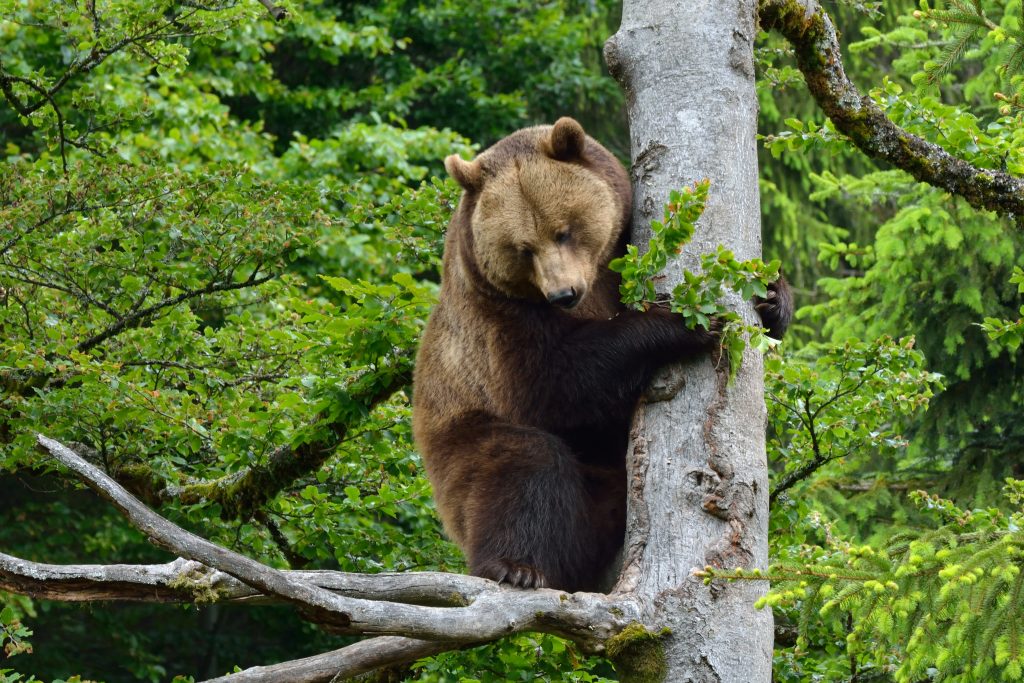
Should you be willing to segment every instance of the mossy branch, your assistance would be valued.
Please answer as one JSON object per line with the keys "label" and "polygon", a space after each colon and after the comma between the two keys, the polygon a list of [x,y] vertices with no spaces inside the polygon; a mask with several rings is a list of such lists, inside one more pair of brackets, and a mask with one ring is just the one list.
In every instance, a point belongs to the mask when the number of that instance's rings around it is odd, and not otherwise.
{"label": "mossy branch", "polygon": [[639,623],[634,621],[621,631],[606,641],[606,649],[609,659],[614,662],[621,681],[625,683],[661,683],[666,680],[667,664],[663,645],[660,639],[671,634],[670,629],[664,628],[658,633],[653,633]]}
{"label": "mossy branch", "polygon": [[977,167],[951,154],[941,147],[910,133],[896,125],[870,97],[863,95],[846,75],[836,30],[831,19],[816,0],[759,0],[759,16],[762,27],[780,32],[794,48],[798,66],[813,97],[838,130],[850,138],[857,147],[871,158],[886,162],[911,174],[915,179],[964,198],[972,207],[992,211],[1015,218],[1019,224],[1024,224],[1024,179],[996,170]]}
{"label": "mossy branch", "polygon": [[164,500],[173,499],[186,504],[197,503],[204,500],[220,504],[224,519],[250,519],[275,495],[299,478],[313,473],[331,457],[352,426],[362,421],[367,413],[407,386],[411,379],[413,359],[411,353],[398,353],[392,358],[393,364],[386,373],[373,373],[351,390],[347,396],[349,408],[340,415],[323,415],[321,426],[326,428],[316,430],[320,437],[298,444],[285,444],[275,449],[264,464],[248,467],[235,474],[216,480],[169,487],[156,482],[157,490],[151,495],[142,496],[147,500],[160,499]]}
{"label": "mossy branch", "polygon": [[[122,486],[147,504],[153,506],[172,501],[188,505],[206,501],[220,505],[222,518],[226,520],[243,520],[258,519],[267,502],[298,479],[315,473],[336,451],[339,444],[346,439],[352,429],[363,422],[372,410],[410,385],[412,375],[413,356],[411,351],[402,351],[392,355],[387,366],[368,372],[349,387],[340,410],[335,402],[315,418],[305,431],[313,436],[304,441],[279,445],[260,463],[245,467],[229,475],[209,480],[192,480],[182,484],[170,484],[146,464],[136,462],[113,466],[108,473]],[[76,448],[95,461],[88,448],[77,443]]]}

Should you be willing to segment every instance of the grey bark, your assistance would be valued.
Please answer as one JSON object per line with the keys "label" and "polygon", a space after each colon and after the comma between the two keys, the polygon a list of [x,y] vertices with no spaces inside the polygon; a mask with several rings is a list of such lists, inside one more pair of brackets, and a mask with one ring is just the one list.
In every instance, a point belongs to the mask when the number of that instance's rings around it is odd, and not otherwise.
{"label": "grey bark", "polygon": [[[37,598],[70,602],[119,601],[185,603],[208,601],[281,604],[282,598],[264,594],[230,575],[197,562],[179,559],[163,564],[141,565],[58,565],[29,561],[0,552],[0,589]],[[466,607],[486,592],[500,592],[510,590],[491,581],[477,577],[435,572],[360,574],[326,570],[291,570],[281,572],[297,581],[320,587],[346,597],[436,607]]]}
{"label": "grey bark", "polygon": [[[40,436],[40,445],[117,508],[157,544],[187,561],[152,567],[52,567],[0,555],[0,585],[27,593],[52,591],[64,599],[190,600],[188,592],[211,587],[214,599],[283,600],[299,607],[307,618],[340,631],[381,636],[336,652],[272,667],[259,667],[229,680],[317,681],[394,661],[527,630],[547,631],[574,639],[591,651],[629,651],[631,638],[615,636],[633,620],[660,636],[654,650],[648,638],[632,657],[616,656],[622,681],[651,680],[650,671],[671,682],[768,683],[771,674],[772,624],[770,612],[752,608],[767,586],[746,582],[705,587],[691,572],[709,564],[721,567],[765,567],[767,560],[767,476],[764,446],[763,370],[759,355],[748,351],[734,384],[727,387],[725,368],[708,358],[700,358],[661,377],[658,394],[638,410],[630,449],[630,503],[624,567],[613,596],[513,590],[437,577],[374,581],[274,570],[189,533],[150,511],[105,475],[60,443]],[[626,89],[632,136],[635,242],[646,243],[650,219],[658,218],[669,190],[707,176],[712,182],[709,204],[696,238],[679,261],[693,269],[700,254],[723,242],[744,259],[760,254],[752,48],[754,33],[754,0],[625,0],[622,27],[605,49],[610,68]],[[662,285],[669,290],[681,276],[681,264],[672,264]],[[756,316],[747,302],[733,302],[752,323]],[[459,596],[450,601],[438,598],[445,585]],[[185,569],[197,587],[179,582]],[[642,659],[661,658],[656,667]]]}
{"label": "grey bark", "polygon": [[[706,586],[691,572],[704,567],[767,567],[767,470],[764,440],[763,364],[759,353],[747,350],[739,376],[729,387],[723,362],[704,357],[668,371],[659,383],[683,388],[671,400],[648,401],[636,414],[630,454],[631,489],[625,562],[616,591],[633,593],[641,605],[641,624],[653,632],[672,629],[662,640],[667,681],[767,683],[771,678],[772,615],[753,606],[768,586],[758,581]],[[665,291],[681,280],[682,268],[696,269],[699,255],[723,243],[743,259],[761,256],[756,135],[757,110],[752,52],[755,35],[755,0],[625,0],[621,27],[605,46],[609,69],[625,89],[630,126],[634,191],[633,238],[638,245],[647,243],[651,219],[660,219],[669,191],[706,177],[711,180],[708,205],[694,239],[677,262],[666,268]],[[732,301],[750,323],[757,320],[749,302]]]}
{"label": "grey bark", "polygon": [[392,636],[379,636],[330,652],[274,665],[253,667],[243,671],[208,680],[203,683],[316,683],[348,681],[353,677],[387,666],[404,664],[451,649],[449,644]]}
{"label": "grey bark", "polygon": [[390,663],[406,661],[437,652],[489,641],[522,631],[541,631],[572,639],[591,652],[603,652],[607,640],[640,616],[638,606],[631,596],[584,593],[569,594],[555,590],[516,590],[479,578],[430,573],[372,577],[332,572],[293,572],[274,569],[186,531],[145,506],[111,478],[62,443],[37,434],[40,447],[123,514],[133,526],[146,534],[150,541],[180,558],[164,565],[53,565],[38,563],[0,553],[0,589],[70,601],[110,599],[153,601],[215,602],[225,600],[281,601],[295,605],[306,619],[337,632],[380,636],[334,652],[270,667],[259,667],[229,676],[227,680],[302,683],[333,680],[337,674],[352,675]]}

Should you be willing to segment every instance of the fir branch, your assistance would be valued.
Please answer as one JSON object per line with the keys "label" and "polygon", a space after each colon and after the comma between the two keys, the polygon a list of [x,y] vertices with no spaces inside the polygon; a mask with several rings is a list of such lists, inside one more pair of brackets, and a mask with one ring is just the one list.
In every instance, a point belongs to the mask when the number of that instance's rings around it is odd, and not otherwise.
{"label": "fir branch", "polygon": [[1011,77],[1015,74],[1024,71],[1024,40],[1018,37],[1016,46],[1012,49],[1002,65],[1003,74],[1002,74],[1004,82],[1008,82]]}
{"label": "fir branch", "polygon": [[997,26],[987,18],[983,12],[967,8],[961,4],[953,3],[958,5],[957,10],[932,10],[923,16],[948,24],[959,25],[974,27],[974,30],[983,29],[992,30]]}
{"label": "fir branch", "polygon": [[[809,549],[805,566],[792,561],[773,565],[767,572],[708,568],[697,574],[705,581],[770,580],[772,591],[760,601],[759,606],[790,606],[799,610],[798,622],[803,642],[819,617],[837,609],[850,615],[852,625],[847,640],[851,653],[897,654],[896,680],[990,680],[1017,680],[1024,667],[1020,628],[1024,620],[1024,513],[1007,516],[995,509],[965,511],[947,500],[919,492],[911,497],[940,521],[939,526],[894,538],[883,550],[831,541],[828,550]],[[1005,493],[1012,503],[1021,483],[1010,480]]]}
{"label": "fir branch", "polygon": [[926,68],[927,82],[937,86],[941,78],[950,72],[955,64],[961,60],[969,44],[976,36],[976,31],[966,31],[959,34],[953,42],[946,45],[943,49],[941,59]]}

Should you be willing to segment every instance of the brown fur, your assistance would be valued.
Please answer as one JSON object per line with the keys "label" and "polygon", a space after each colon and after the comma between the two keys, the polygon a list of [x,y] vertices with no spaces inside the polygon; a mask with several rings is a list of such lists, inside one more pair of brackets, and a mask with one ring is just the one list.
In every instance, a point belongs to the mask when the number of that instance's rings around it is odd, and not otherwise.
{"label": "brown fur", "polygon": [[414,435],[421,451],[446,531],[466,552],[472,573],[523,587],[548,585],[567,590],[594,589],[623,540],[625,508],[625,449],[631,412],[651,373],[662,364],[712,348],[715,335],[686,329],[680,317],[656,308],[645,313],[624,310],[618,299],[618,278],[606,265],[624,250],[632,197],[627,175],[617,160],[571,119],[562,118],[555,125],[523,129],[503,139],[471,162],[449,156],[445,166],[465,191],[447,232],[441,294],[421,343],[414,382]]}

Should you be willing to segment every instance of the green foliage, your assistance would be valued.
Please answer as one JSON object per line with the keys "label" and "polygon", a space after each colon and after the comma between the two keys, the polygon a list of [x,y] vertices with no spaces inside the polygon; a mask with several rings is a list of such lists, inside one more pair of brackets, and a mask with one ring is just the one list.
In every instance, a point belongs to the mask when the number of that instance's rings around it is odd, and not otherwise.
{"label": "green foliage", "polygon": [[523,634],[465,652],[451,652],[415,662],[413,668],[418,674],[407,681],[421,683],[503,683],[517,681],[546,681],[552,683],[611,683],[615,678],[604,678],[601,673],[612,676],[611,668],[598,658],[583,656],[572,643],[547,634]]}
{"label": "green foliage", "polygon": [[730,382],[739,370],[748,335],[754,348],[763,351],[771,345],[762,328],[744,325],[739,315],[722,303],[728,288],[747,300],[754,296],[764,297],[767,293],[767,284],[778,278],[780,262],[776,261],[767,265],[758,259],[739,262],[730,251],[721,246],[714,253],[702,255],[700,275],[685,269],[682,280],[667,298],[656,292],[655,284],[671,257],[680,253],[693,236],[696,222],[703,212],[711,182],[705,179],[679,191],[672,191],[664,210],[663,220],[651,222],[652,235],[646,251],[641,255],[636,245],[628,245],[626,255],[611,261],[608,268],[622,275],[620,290],[623,303],[640,310],[652,305],[668,304],[671,310],[682,315],[689,329],[700,327],[711,331],[714,319],[721,323],[721,347],[729,363]]}
{"label": "green foliage", "polygon": [[[76,492],[44,468],[28,469],[35,430],[64,439],[172,520],[272,565],[346,570],[463,569],[461,556],[442,535],[411,437],[409,403],[412,357],[438,282],[443,231],[460,189],[437,179],[445,155],[470,152],[516,128],[573,113],[599,123],[622,96],[600,69],[599,54],[612,4],[555,2],[527,8],[518,3],[289,3],[290,20],[275,23],[259,2],[160,3],[99,0],[81,5],[0,2],[0,127],[5,170],[0,179],[0,485],[4,489],[0,541],[4,550],[54,562],[155,562],[167,559],[87,493]],[[80,674],[103,680],[165,680],[179,673],[210,677],[235,667],[270,663],[339,647],[339,641],[274,608],[179,610],[143,605],[85,611],[25,599],[20,624],[38,634],[17,664],[49,680]],[[518,638],[490,648],[506,659],[510,673],[536,645]],[[588,660],[580,660],[576,679],[587,680]],[[454,654],[437,671],[463,666]],[[544,648],[567,647],[546,638]]]}
{"label": "green foliage", "polygon": [[[952,38],[943,48],[939,60],[925,63],[924,82],[936,84],[953,70],[954,66],[963,59],[970,46],[981,38],[986,38],[979,50],[994,50],[1000,52],[1000,69],[1005,82],[1009,83],[1016,81],[1018,89],[1024,82],[1024,78],[1013,78],[1024,72],[1024,33],[1019,24],[1019,18],[1012,15],[1013,7],[1007,7],[1003,14],[1004,18],[1009,17],[1010,21],[998,23],[987,14],[985,5],[979,0],[968,2],[961,0],[950,0],[946,9],[931,9],[927,2],[922,2],[922,11],[914,15],[935,25],[955,29]],[[1019,12],[1019,2],[1015,8]]]}
{"label": "green foliage", "polygon": [[[0,178],[0,547],[52,562],[156,562],[168,559],[94,499],[41,469],[25,469],[36,429],[66,440],[176,522],[273,565],[362,571],[464,568],[455,547],[443,540],[410,436],[408,396],[412,355],[438,280],[443,230],[460,190],[435,178],[447,153],[470,153],[516,128],[570,114],[620,155],[625,148],[618,88],[600,70],[600,49],[618,5],[608,2],[469,2],[289,3],[290,21],[274,22],[259,2],[0,2],[0,125],[4,171]],[[1012,218],[989,215],[860,157],[811,103],[784,44],[762,34],[758,51],[766,253],[781,256],[804,309],[791,334],[789,358],[768,358],[773,472],[772,555],[785,581],[773,598],[778,622],[803,624],[799,645],[776,650],[776,681],[854,680],[1016,680],[1020,613],[1020,483],[998,499],[994,490],[1024,463],[1020,358],[1024,244]],[[828,6],[846,38],[846,70],[898,124],[979,166],[1024,175],[1020,1],[979,0],[919,8],[912,0],[842,1]],[[49,680],[152,680],[208,676],[340,646],[286,610],[210,606],[185,611],[146,605],[81,609],[5,595],[0,602],[0,633],[13,665]],[[708,186],[675,192],[649,249],[620,262],[630,305],[669,304],[695,325],[723,319],[733,371],[745,341],[721,301],[761,294],[776,265],[742,264],[725,250],[708,255],[672,294],[656,292],[657,275],[691,234]],[[427,659],[413,676],[425,681],[614,680],[610,666],[551,636],[520,635],[485,647]],[[39,680],[0,668],[0,681]],[[956,501],[907,494],[919,487]],[[272,464],[299,463],[284,474]]]}
{"label": "green foliage", "polygon": [[[769,458],[774,466],[773,501],[783,492],[816,474],[818,481],[832,471],[848,471],[879,456],[892,458],[907,446],[899,428],[906,425],[907,418],[925,409],[934,392],[941,389],[941,377],[924,369],[924,356],[914,349],[914,339],[898,341],[883,337],[870,343],[853,340],[834,346],[809,346],[785,359],[770,357],[766,359],[766,378],[770,422],[775,434],[769,442]],[[837,467],[826,467],[833,462]]]}
{"label": "green foliage", "polygon": [[[899,683],[927,680],[962,683],[999,680],[1014,681],[1024,677],[1024,650],[1021,646],[1024,606],[1022,507],[1024,482],[1008,479],[1005,494],[1015,512],[1008,515],[994,508],[967,511],[946,500],[919,491],[911,497],[932,519],[930,528],[894,534],[880,547],[834,542],[824,548],[811,548],[793,560],[774,564],[767,574],[707,569],[702,573],[707,583],[716,579],[771,579],[772,591],[758,603],[763,606],[797,606],[801,627],[806,633],[813,619],[849,614],[847,648],[854,654],[866,654],[877,661],[892,661],[891,673]],[[796,648],[807,648],[807,639],[802,636]]]}
{"label": "green foliage", "polygon": [[[999,341],[1012,352],[1018,349],[1024,339],[1024,304],[1019,311],[1023,317],[1015,321],[1004,320],[988,317],[981,326],[990,339]],[[1024,269],[1016,265],[1009,282],[1018,285],[1018,294],[1024,294]]]}
{"label": "green foliage", "polygon": [[[1005,516],[1020,508],[996,494],[1001,478],[1019,472],[1024,448],[1019,429],[1021,367],[1015,343],[1021,301],[1015,274],[1023,265],[1021,235],[1012,218],[974,211],[956,199],[918,183],[901,171],[877,168],[854,156],[831,124],[789,92],[788,59],[770,37],[762,48],[762,129],[765,145],[762,187],[778,190],[761,200],[769,216],[766,249],[781,239],[818,255],[818,262],[785,265],[805,308],[798,313],[796,343],[809,337],[823,342],[788,353],[784,363],[769,358],[769,390],[792,408],[823,406],[836,390],[848,343],[862,352],[886,336],[915,338],[915,348],[880,364],[889,380],[865,384],[831,415],[841,429],[834,435],[821,419],[816,437],[834,444],[832,454],[848,454],[818,465],[805,418],[770,400],[774,497],[771,519],[771,550],[774,563],[808,569],[827,560],[836,566],[866,562],[848,551],[865,547],[884,555],[892,538],[935,531],[938,525],[907,493],[924,487],[955,500],[962,509],[1001,507]],[[879,18],[864,23],[838,8],[828,8],[843,34],[845,71],[900,126],[981,167],[1023,173],[1019,76],[1002,68],[1019,40],[1011,37],[1020,27],[1020,2],[959,3],[998,26],[974,32],[960,57],[937,69],[966,28],[940,20],[912,1],[886,0]],[[895,625],[887,635],[866,622],[863,640],[846,641],[866,615],[840,606],[823,614],[802,599],[775,604],[776,624],[802,624],[800,644],[776,650],[775,680],[788,682],[890,680],[909,658],[905,617],[893,607],[910,587],[899,583],[899,590],[888,589],[878,615],[888,611]],[[936,647],[915,646],[914,672],[906,680],[973,680],[1013,680],[1010,671],[991,658],[988,673],[980,674],[959,654],[937,659],[946,649],[962,654],[954,620],[936,621],[927,637]],[[971,627],[976,634],[1022,616],[1018,612],[977,614]],[[967,535],[958,540],[963,555],[983,554],[988,546]],[[846,380],[849,387],[880,367],[859,361],[863,370]],[[846,442],[850,425],[866,431]],[[793,480],[792,488],[779,496],[780,484]],[[940,588],[935,582],[924,591],[930,597]],[[941,12],[958,10],[954,3],[944,3]]]}
{"label": "green foliage", "polygon": [[32,631],[23,624],[22,619],[27,615],[33,614],[32,604],[28,599],[15,595],[2,594],[0,602],[3,606],[0,610],[0,646],[5,657],[9,658],[19,654],[32,653],[32,647],[29,641]]}
{"label": "green foliage", "polygon": [[602,26],[611,12],[610,4],[545,3],[527,8],[512,0],[493,2],[445,2],[422,5],[406,0],[339,5],[318,1],[295,6],[290,23],[258,22],[233,33],[227,43],[209,44],[197,52],[197,75],[204,77],[242,118],[260,120],[283,142],[296,130],[312,137],[358,122],[401,122],[412,128],[449,128],[480,143],[489,143],[530,122],[551,121],[567,112],[583,113],[618,102],[620,96],[614,84],[599,73]]}

